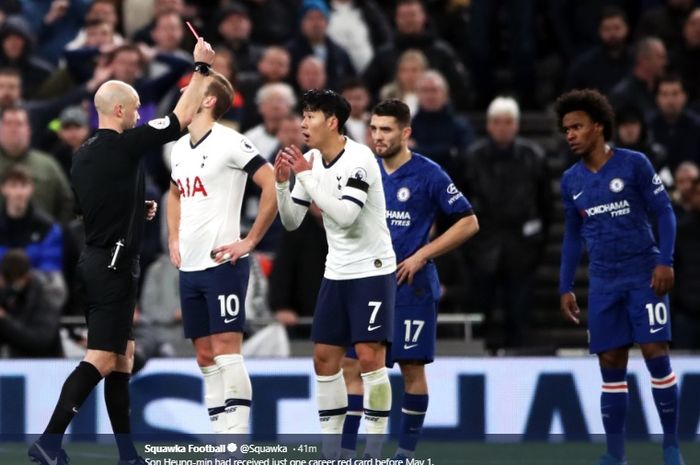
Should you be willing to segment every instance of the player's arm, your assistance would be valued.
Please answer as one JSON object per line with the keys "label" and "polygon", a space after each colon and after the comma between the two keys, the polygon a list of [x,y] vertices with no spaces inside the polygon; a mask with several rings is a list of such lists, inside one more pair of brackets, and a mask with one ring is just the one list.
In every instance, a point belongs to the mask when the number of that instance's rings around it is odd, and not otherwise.
{"label": "player's arm", "polygon": [[479,228],[477,217],[472,211],[467,212],[442,234],[419,249],[413,254],[400,263],[397,268],[397,280],[399,284],[405,281],[411,283],[416,272],[420,270],[429,260],[436,258],[458,247],[478,232]]}
{"label": "player's arm", "polygon": [[181,264],[181,259],[179,247],[180,206],[180,192],[178,187],[171,181],[171,183],[167,199],[167,209],[168,246],[170,258],[173,265],[179,268]]}
{"label": "player's arm", "polygon": [[317,179],[313,177],[311,169],[313,162],[313,155],[307,161],[297,146],[293,145],[284,149],[282,154],[291,168],[296,174],[297,180],[304,188],[308,195],[324,213],[341,228],[348,228],[353,225],[360,213],[366,199],[369,185],[366,179],[361,179],[349,176],[346,186],[342,189],[341,198],[339,199],[322,189]]}
{"label": "player's arm", "polygon": [[581,234],[582,224],[582,220],[565,185],[565,180],[562,179],[561,191],[564,205],[564,232],[562,248],[562,254],[560,270],[560,282],[559,286],[560,300],[560,307],[565,317],[578,325],[580,321],[577,315],[581,312],[577,305],[575,295],[573,292],[575,273],[581,258],[582,250],[582,238]]}
{"label": "player's arm", "polygon": [[641,188],[643,197],[648,211],[651,215],[656,217],[657,224],[658,244],[660,252],[650,285],[658,296],[663,296],[673,288],[674,282],[673,258],[675,245],[676,229],[676,218],[671,205],[670,199],[660,177],[656,174],[650,161],[645,156],[637,166],[637,180]]}
{"label": "player's arm", "polygon": [[302,222],[310,205],[310,200],[303,187],[297,182],[292,193],[289,188],[290,167],[282,155],[282,151],[279,151],[275,159],[274,169],[275,181],[275,193],[281,221],[286,230],[291,231],[297,229]]}
{"label": "player's arm", "polygon": [[259,155],[255,155],[243,168],[262,191],[260,201],[258,214],[255,221],[246,237],[231,244],[218,247],[213,250],[217,263],[225,260],[224,256],[228,254],[228,260],[234,262],[239,258],[253,251],[273,222],[277,212],[274,176],[271,166]]}

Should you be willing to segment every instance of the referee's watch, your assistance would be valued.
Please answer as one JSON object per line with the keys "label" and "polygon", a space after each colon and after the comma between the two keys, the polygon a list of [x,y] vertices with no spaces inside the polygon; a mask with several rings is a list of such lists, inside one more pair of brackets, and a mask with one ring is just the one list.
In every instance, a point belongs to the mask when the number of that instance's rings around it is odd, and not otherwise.
{"label": "referee's watch", "polygon": [[199,73],[203,75],[204,76],[208,76],[210,73],[210,66],[208,63],[202,62],[196,62],[194,65],[194,71]]}

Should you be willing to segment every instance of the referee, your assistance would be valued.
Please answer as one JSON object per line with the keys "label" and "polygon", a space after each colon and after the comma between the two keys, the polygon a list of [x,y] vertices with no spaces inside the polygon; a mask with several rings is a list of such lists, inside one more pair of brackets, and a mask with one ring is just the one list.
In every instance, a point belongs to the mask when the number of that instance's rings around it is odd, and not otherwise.
{"label": "referee", "polygon": [[83,360],[65,381],[55,409],[43,434],[28,450],[29,458],[43,465],[67,465],[68,458],[61,445],[65,430],[84,401],[101,379],[105,378],[105,403],[120,454],[119,465],[139,465],[147,463],[136,452],[130,434],[130,413],[128,383],[133,364],[134,346],[132,322],[136,299],[136,290],[139,274],[139,252],[141,245],[144,220],[153,218],[157,207],[155,202],[144,202],[144,176],[141,157],[146,153],[178,138],[198,109],[211,78],[207,78],[214,55],[211,46],[200,38],[194,48],[195,74],[171,114],[138,127],[140,101],[137,92],[128,84],[114,80],[104,83],[96,92],[94,100],[100,124],[94,136],[87,140],[74,156],[71,174],[74,188],[84,219],[86,246],[78,264],[78,272],[87,304],[88,350]]}

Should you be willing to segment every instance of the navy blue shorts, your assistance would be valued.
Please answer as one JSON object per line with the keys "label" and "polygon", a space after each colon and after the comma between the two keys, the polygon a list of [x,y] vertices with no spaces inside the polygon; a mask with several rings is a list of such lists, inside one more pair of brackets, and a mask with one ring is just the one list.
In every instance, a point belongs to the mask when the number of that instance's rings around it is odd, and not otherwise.
{"label": "navy blue shorts", "polygon": [[588,314],[589,348],[590,353],[598,353],[638,343],[645,343],[671,341],[671,328],[669,300],[668,295],[660,297],[655,294],[652,288],[646,286],[640,288],[614,292],[606,291],[590,290],[588,300]]}
{"label": "navy blue shorts", "polygon": [[192,339],[208,336],[212,334],[227,332],[243,332],[245,321],[245,302],[249,276],[249,258],[245,257],[237,260],[235,264],[228,262],[209,269],[198,271],[180,271],[180,295],[185,338]]}
{"label": "navy blue shorts", "polygon": [[346,347],[359,342],[391,342],[396,288],[396,276],[394,272],[386,275],[346,280],[332,280],[323,278],[315,308],[311,339],[317,343]]}

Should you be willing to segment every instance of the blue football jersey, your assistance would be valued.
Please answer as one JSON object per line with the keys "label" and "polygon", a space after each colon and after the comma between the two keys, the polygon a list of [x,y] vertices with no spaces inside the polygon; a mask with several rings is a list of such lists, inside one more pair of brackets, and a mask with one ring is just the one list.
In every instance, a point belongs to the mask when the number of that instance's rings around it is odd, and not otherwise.
{"label": "blue football jersey", "polygon": [[564,173],[561,183],[561,192],[567,222],[574,222],[580,226],[581,236],[586,246],[589,259],[589,273],[592,287],[605,288],[624,286],[636,287],[644,280],[650,279],[650,274],[658,261],[659,252],[649,219],[670,206],[670,200],[661,180],[644,154],[630,150],[615,148],[612,157],[594,174],[580,160]]}
{"label": "blue football jersey", "polygon": [[[419,154],[413,153],[410,160],[393,173],[387,174],[380,159],[378,159],[385,193],[387,222],[398,264],[429,242],[429,232],[439,211],[451,217],[458,218],[472,214],[472,207],[464,195],[460,192],[446,173],[438,164]],[[417,273],[411,286],[404,283],[397,290],[397,305],[404,305],[427,300],[438,300],[440,291],[435,264],[431,261]]]}

